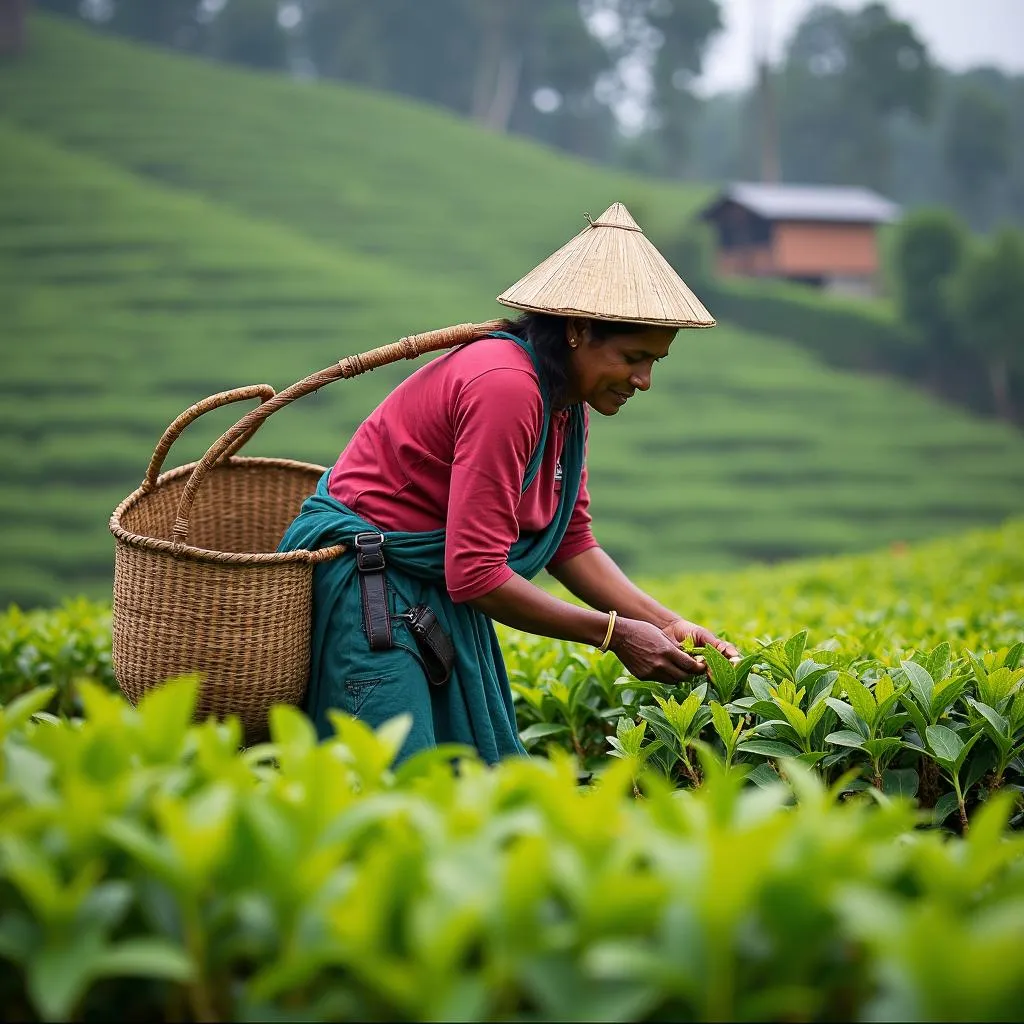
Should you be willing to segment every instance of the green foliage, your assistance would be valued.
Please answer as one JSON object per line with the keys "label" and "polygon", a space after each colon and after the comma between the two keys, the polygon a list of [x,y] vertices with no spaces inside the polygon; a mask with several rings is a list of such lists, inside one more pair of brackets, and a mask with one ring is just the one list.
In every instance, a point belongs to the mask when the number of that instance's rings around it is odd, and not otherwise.
{"label": "green foliage", "polygon": [[951,298],[963,342],[988,365],[995,407],[1006,419],[1013,416],[1010,392],[1011,375],[1024,381],[1024,334],[1021,329],[1024,318],[1024,232],[1006,227],[989,241],[978,245],[965,261],[959,273],[950,283]]}
{"label": "green foliage", "polygon": [[113,689],[115,685],[111,662],[111,607],[77,599],[65,602],[57,609],[26,612],[14,606],[0,617],[0,703],[7,704],[16,698],[40,687],[53,687],[55,697],[50,710],[67,715],[79,710],[76,685],[84,680]]}
{"label": "green foliage", "polygon": [[750,330],[784,338],[804,348],[828,365],[850,370],[879,372],[913,378],[922,376],[925,364],[924,351],[912,332],[885,306],[839,296],[824,295],[798,284],[719,278],[705,287],[707,303],[717,316]]}
{"label": "green foliage", "polygon": [[[758,783],[775,777],[780,758],[792,757],[814,766],[831,785],[853,770],[854,785],[914,796],[941,821],[957,809],[961,829],[993,791],[1024,786],[1024,522],[1016,521],[996,530],[873,555],[644,584],[666,605],[711,626],[746,652],[735,666],[712,649],[702,650],[711,674],[678,688],[632,679],[613,654],[590,653],[572,645],[501,628],[523,742],[535,753],[557,748],[573,754],[587,771],[599,768],[608,756],[636,758],[684,787],[701,785],[700,751],[711,751]],[[107,607],[76,601],[53,613],[11,611],[0,619],[0,701],[8,702],[43,684],[54,688],[51,710],[67,715],[79,711],[83,681],[115,689],[110,666],[110,613]]]}
{"label": "green foliage", "polygon": [[[374,734],[356,719],[335,715],[336,738],[319,745],[309,721],[295,707],[274,708],[269,743],[243,750],[237,720],[191,724],[197,679],[170,680],[132,709],[110,688],[109,610],[80,601],[48,614],[11,611],[0,620],[0,804],[0,996],[7,1015],[20,1019],[510,1019],[1016,1019],[1024,990],[1015,957],[1024,938],[1024,841],[1020,837],[1024,751],[1024,521],[911,549],[650,584],[659,600],[717,628],[748,653],[736,666],[704,649],[711,676],[677,688],[632,680],[614,657],[502,629],[524,740],[537,756],[486,768],[465,748],[439,748],[390,769],[408,724],[399,718]],[[578,786],[579,768],[594,772],[591,786]]]}
{"label": "green foliage", "polygon": [[435,751],[389,770],[408,723],[398,719],[376,733],[339,714],[335,738],[318,745],[306,720],[290,707],[274,709],[270,744],[240,752],[237,721],[189,726],[196,681],[179,679],[153,694],[136,709],[91,684],[83,687],[84,718],[75,722],[38,715],[46,691],[0,710],[5,825],[0,841],[0,993],[8,1017],[30,1020],[480,1019],[681,1020],[1017,1019],[1024,986],[1015,956],[1024,937],[1024,839],[1004,833],[1010,800],[994,797],[965,841],[918,830],[920,818],[905,799],[838,795],[793,762],[782,780],[753,790],[705,755],[701,790],[679,794],[637,765],[628,730],[621,731],[624,756],[581,788],[571,758],[513,759],[488,769],[465,751]]}
{"label": "green foliage", "polygon": [[956,347],[956,326],[948,295],[949,282],[957,274],[966,253],[968,240],[964,227],[954,214],[944,209],[924,209],[907,214],[897,229],[893,250],[893,268],[902,316],[907,324],[921,336],[930,348],[942,352]]}
{"label": "green foliage", "polygon": [[925,120],[932,112],[935,76],[928,51],[909,23],[893,17],[882,3],[867,3],[860,10],[848,11],[826,3],[813,6],[790,38],[779,77],[780,111],[780,149],[785,180],[867,184],[885,190],[890,164],[890,150],[887,126],[893,114],[900,113]]}
{"label": "green foliage", "polygon": [[995,181],[1009,169],[1012,157],[1011,122],[1008,107],[979,84],[969,82],[955,92],[943,141],[943,155],[952,181],[959,195],[960,202],[970,210],[985,199]]}
{"label": "green foliage", "polygon": [[[583,659],[575,649],[512,632],[506,637],[507,659],[517,693],[524,740],[535,751],[558,746],[582,756],[591,769],[600,764],[611,746],[617,757],[628,751],[681,786],[701,785],[697,751],[710,750],[757,785],[777,777],[780,758],[794,758],[814,767],[830,785],[916,797],[939,824],[959,810],[957,829],[964,829],[994,791],[1024,792],[1024,600],[1024,524],[1017,522],[997,531],[854,559],[844,559],[648,585],[664,604],[711,626],[747,653],[736,666],[708,648],[709,680],[695,679],[679,689],[633,680],[610,654]],[[557,684],[574,695],[571,721],[553,695]]]}

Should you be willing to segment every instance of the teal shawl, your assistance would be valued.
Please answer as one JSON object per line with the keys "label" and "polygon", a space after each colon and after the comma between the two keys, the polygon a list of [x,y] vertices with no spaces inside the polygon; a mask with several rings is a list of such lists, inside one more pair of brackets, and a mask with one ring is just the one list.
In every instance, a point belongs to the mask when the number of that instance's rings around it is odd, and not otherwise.
{"label": "teal shawl", "polygon": [[[445,529],[422,532],[385,532],[383,545],[391,612],[396,615],[421,602],[431,606],[456,648],[456,664],[449,682],[438,688],[427,683],[413,638],[402,619],[393,620],[394,650],[370,651],[363,628],[358,574],[352,551],[315,568],[309,686],[305,706],[322,739],[333,732],[326,712],[333,707],[356,715],[375,727],[394,715],[410,711],[414,724],[398,759],[435,744],[460,743],[475,747],[484,761],[493,764],[506,755],[526,753],[518,734],[510,684],[491,619],[467,604],[452,603],[444,581]],[[578,493],[584,461],[584,414],[582,404],[572,405],[562,458],[562,486],[556,513],[545,530],[520,536],[509,550],[508,566],[527,579],[534,577],[553,557],[569,523]],[[277,550],[312,549],[352,542],[357,533],[382,531],[328,494],[329,471],[323,474],[315,494],[306,499]],[[544,413],[542,434],[525,472],[523,492],[532,484],[541,465],[552,413],[549,397],[542,383]],[[544,382],[536,355],[529,342],[503,331],[494,333],[520,345],[530,356],[540,379]]]}

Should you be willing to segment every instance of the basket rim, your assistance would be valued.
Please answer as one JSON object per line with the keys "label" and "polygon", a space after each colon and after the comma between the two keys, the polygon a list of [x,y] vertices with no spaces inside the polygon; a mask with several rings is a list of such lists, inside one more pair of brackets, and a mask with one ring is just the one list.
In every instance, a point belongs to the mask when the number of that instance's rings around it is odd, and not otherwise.
{"label": "basket rim", "polygon": [[[144,498],[162,486],[192,473],[198,462],[192,462],[161,473],[153,487],[147,487],[144,483],[120,502],[109,519],[108,528],[119,543],[129,547],[168,554],[180,558],[225,564],[276,564],[297,563],[316,564],[334,559],[347,550],[347,545],[336,545],[316,550],[298,549],[286,552],[221,552],[135,533],[121,525],[121,517]],[[232,456],[215,468],[271,467],[324,473],[327,467],[316,464],[281,458]]]}

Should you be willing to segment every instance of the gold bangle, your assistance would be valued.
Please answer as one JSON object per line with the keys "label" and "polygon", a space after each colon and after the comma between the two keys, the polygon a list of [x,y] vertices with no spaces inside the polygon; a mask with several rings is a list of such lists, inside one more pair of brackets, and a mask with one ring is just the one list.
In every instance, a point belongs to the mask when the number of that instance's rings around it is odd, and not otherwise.
{"label": "gold bangle", "polygon": [[617,612],[612,609],[609,613],[609,619],[607,631],[604,640],[598,649],[602,652],[607,652],[612,638],[617,617]]}

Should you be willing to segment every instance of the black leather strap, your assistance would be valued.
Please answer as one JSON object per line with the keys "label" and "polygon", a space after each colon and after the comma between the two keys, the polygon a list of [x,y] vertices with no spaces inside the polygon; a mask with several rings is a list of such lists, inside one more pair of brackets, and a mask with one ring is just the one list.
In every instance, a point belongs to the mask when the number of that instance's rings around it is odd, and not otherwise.
{"label": "black leather strap", "polygon": [[384,536],[376,533],[362,533],[355,536],[354,543],[360,580],[364,627],[371,650],[387,650],[393,647],[385,574],[385,560],[383,554]]}
{"label": "black leather strap", "polygon": [[428,679],[434,685],[439,686],[445,684],[450,677],[455,662],[455,650],[450,638],[441,626],[433,610],[424,603],[413,607],[405,615],[426,667]]}

